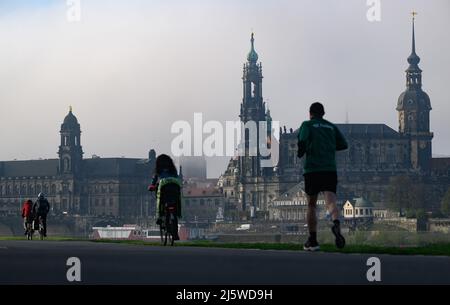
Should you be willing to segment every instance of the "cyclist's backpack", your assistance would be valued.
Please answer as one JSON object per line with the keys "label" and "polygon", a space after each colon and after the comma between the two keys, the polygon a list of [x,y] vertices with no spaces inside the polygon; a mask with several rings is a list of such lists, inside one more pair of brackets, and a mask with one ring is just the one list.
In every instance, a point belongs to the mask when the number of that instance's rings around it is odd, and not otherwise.
{"label": "cyclist's backpack", "polygon": [[47,200],[39,200],[35,203],[37,204],[36,208],[36,212],[39,214],[45,214],[47,213],[49,208],[49,204]]}

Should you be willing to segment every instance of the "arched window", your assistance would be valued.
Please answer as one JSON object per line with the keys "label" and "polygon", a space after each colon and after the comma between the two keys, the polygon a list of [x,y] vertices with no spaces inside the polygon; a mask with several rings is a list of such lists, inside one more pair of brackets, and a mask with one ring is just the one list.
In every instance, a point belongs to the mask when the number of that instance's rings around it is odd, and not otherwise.
{"label": "arched window", "polygon": [[64,158],[64,170],[65,172],[69,172],[70,170],[70,159],[68,158]]}
{"label": "arched window", "polygon": [[78,138],[76,135],[74,139],[75,143],[75,146],[78,146]]}
{"label": "arched window", "polygon": [[55,195],[56,193],[56,186],[54,183],[51,187],[51,194]]}

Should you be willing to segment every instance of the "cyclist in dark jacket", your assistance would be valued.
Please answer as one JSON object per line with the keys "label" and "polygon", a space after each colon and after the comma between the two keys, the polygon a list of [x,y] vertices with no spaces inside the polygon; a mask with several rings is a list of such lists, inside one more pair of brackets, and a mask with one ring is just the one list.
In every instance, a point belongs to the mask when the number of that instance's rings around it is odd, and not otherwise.
{"label": "cyclist in dark jacket", "polygon": [[[172,159],[168,155],[162,154],[156,158],[155,174],[153,178],[152,183],[149,187],[149,191],[157,191],[156,209],[157,215],[157,223],[159,226],[162,222],[162,218],[165,214],[165,208],[166,204],[173,205],[174,204],[177,218],[181,218],[181,203],[182,197],[181,192],[182,185],[175,166]],[[174,240],[179,239],[177,230]],[[178,229],[178,221],[175,223]]]}
{"label": "cyclist in dark jacket", "polygon": [[50,210],[50,205],[48,201],[43,193],[39,193],[37,201],[34,204],[32,209],[33,213],[35,216],[35,220],[41,221],[43,226],[44,236],[46,236],[47,230],[47,215]]}

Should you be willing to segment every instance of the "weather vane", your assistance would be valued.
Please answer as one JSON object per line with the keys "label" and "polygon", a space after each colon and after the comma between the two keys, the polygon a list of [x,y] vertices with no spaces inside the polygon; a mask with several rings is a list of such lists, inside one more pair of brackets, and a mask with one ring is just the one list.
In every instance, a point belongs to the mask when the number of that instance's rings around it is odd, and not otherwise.
{"label": "weather vane", "polygon": [[413,10],[411,13],[412,17],[413,15],[413,20],[415,20],[415,16],[419,14],[417,12]]}

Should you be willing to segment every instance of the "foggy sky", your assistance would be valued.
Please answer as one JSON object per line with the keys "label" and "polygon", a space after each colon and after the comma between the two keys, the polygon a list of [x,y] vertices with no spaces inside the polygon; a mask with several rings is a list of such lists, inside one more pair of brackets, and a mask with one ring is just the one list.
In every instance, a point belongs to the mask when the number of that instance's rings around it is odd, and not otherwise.
{"label": "foggy sky", "polygon": [[[83,131],[81,140],[86,158],[94,154],[104,157],[146,157],[149,149],[170,153],[171,125],[176,120],[193,121],[193,112],[202,112],[205,120],[237,120],[242,96],[242,67],[250,47],[250,32],[255,31],[255,47],[263,66],[263,95],[270,108],[273,119],[288,127],[297,128],[307,116],[308,106],[315,101],[323,101],[328,119],[338,123],[345,121],[347,110],[350,123],[385,123],[394,129],[398,129],[396,106],[398,97],[405,88],[406,59],[411,51],[411,10],[417,10],[416,33],[417,52],[421,59],[424,89],[430,96],[433,109],[431,113],[431,129],[434,133],[433,154],[450,155],[450,99],[449,95],[450,45],[450,0],[381,0],[382,9],[381,22],[368,22],[366,18],[367,6],[365,0],[302,0],[192,1],[188,0],[140,1],[82,0],[82,20],[76,24],[67,22],[65,1],[31,1],[0,0],[0,160],[50,158],[56,158],[59,141],[59,128],[71,104]],[[218,176],[225,168],[227,157],[208,161],[209,176]]]}

